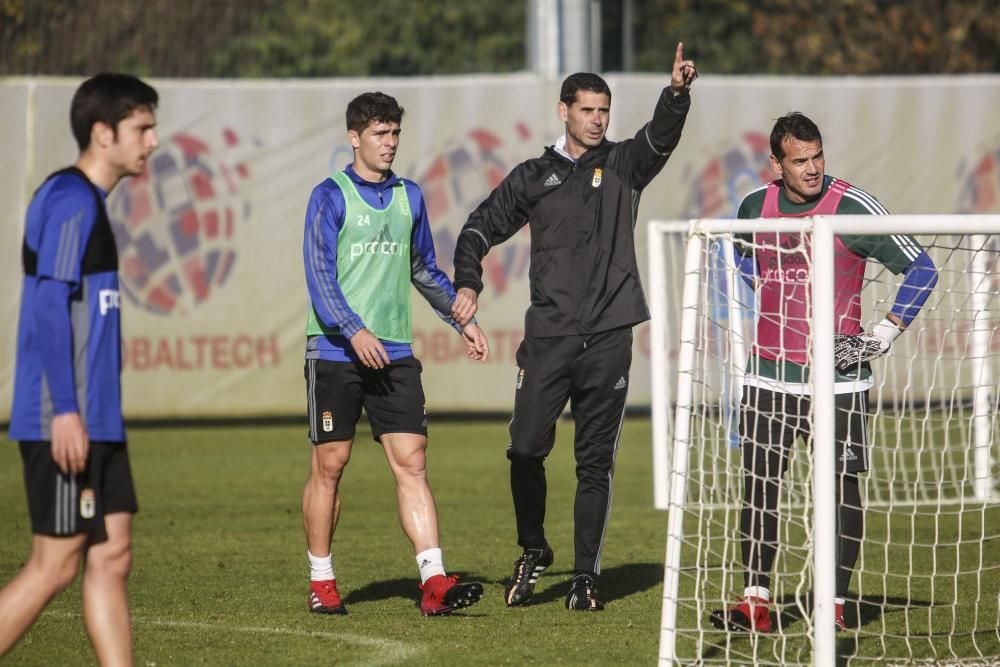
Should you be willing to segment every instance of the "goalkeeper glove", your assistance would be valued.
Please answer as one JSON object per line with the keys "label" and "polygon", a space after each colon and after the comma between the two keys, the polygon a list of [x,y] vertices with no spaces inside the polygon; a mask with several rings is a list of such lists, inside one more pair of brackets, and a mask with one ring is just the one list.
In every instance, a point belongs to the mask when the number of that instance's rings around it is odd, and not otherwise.
{"label": "goalkeeper glove", "polygon": [[889,319],[884,319],[874,327],[870,333],[863,332],[856,336],[840,335],[835,337],[835,347],[834,351],[835,365],[838,370],[845,372],[855,369],[862,363],[867,362],[882,356],[888,351],[892,343],[903,331]]}

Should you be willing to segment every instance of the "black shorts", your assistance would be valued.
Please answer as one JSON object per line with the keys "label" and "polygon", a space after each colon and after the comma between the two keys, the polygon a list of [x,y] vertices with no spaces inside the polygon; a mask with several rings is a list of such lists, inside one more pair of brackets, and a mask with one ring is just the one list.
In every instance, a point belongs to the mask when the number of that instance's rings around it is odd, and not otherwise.
{"label": "black shorts", "polygon": [[104,515],[120,512],[136,513],[138,509],[126,444],[122,442],[90,442],[87,467],[83,473],[71,475],[60,472],[52,457],[51,441],[21,441],[20,445],[31,525],[33,534],[53,536],[68,536],[85,533],[90,535],[92,544],[107,540]]}
{"label": "black shorts", "polygon": [[[800,436],[807,442],[812,443],[812,430],[810,421],[811,396],[789,394],[746,385],[743,393],[740,418],[740,436],[744,451],[745,464],[751,451],[746,445],[768,448],[780,447],[783,460],[782,475],[788,464],[788,453],[796,438]],[[869,414],[869,396],[867,391],[835,395],[835,434],[836,470],[854,473],[867,471],[870,465],[867,422]]]}
{"label": "black shorts", "polygon": [[313,359],[306,360],[304,375],[306,380],[309,426],[309,438],[313,444],[354,439],[356,425],[363,407],[368,417],[375,440],[381,442],[382,434],[395,433],[427,434],[427,422],[421,376],[422,366],[416,358],[411,356],[393,361],[382,369],[371,369],[358,362],[341,362]]}

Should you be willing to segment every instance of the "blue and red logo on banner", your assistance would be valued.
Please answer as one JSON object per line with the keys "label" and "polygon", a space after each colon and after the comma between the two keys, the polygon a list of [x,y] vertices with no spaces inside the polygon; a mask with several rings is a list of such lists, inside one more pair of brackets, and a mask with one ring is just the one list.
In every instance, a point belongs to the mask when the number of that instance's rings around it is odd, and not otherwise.
{"label": "blue and red logo on banner", "polygon": [[960,199],[958,203],[958,212],[964,214],[982,214],[1000,212],[1000,145],[987,151],[977,159],[961,161],[958,166],[958,176],[960,187]]}
{"label": "blue and red logo on banner", "polygon": [[[418,173],[416,179],[424,194],[430,221],[433,230],[439,266],[447,273],[453,273],[452,260],[458,235],[468,216],[500,183],[515,165],[506,154],[510,149],[499,136],[484,128],[473,128],[466,133],[446,140],[440,153],[432,157]],[[530,245],[526,232],[489,251],[483,263],[484,281],[493,293],[499,296],[506,292],[511,281],[526,277],[530,256]],[[518,123],[515,127],[517,138],[524,143],[532,137],[527,124]]]}
{"label": "blue and red logo on banner", "polygon": [[165,315],[185,312],[190,308],[204,303],[230,276],[237,256],[235,240],[240,226],[249,216],[249,201],[241,191],[241,184],[250,176],[247,163],[227,159],[241,142],[236,133],[227,127],[222,133],[221,148],[215,149],[201,137],[186,133],[175,134],[152,156],[147,171],[141,176],[129,179],[108,198],[108,208],[121,256],[121,286],[128,298],[152,312]]}

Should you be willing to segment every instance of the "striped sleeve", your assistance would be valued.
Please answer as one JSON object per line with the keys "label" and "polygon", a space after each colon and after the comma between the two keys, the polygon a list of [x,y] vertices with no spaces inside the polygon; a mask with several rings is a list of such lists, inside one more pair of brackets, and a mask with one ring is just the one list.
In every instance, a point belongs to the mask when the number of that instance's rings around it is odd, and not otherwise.
{"label": "striped sleeve", "polygon": [[42,278],[38,281],[32,306],[36,331],[45,333],[38,338],[39,355],[52,403],[53,414],[57,415],[79,411],[74,374],[73,344],[74,334],[70,313],[70,302],[72,286],[63,281]]}
{"label": "striped sleeve", "polygon": [[838,214],[851,214],[888,215],[889,211],[881,202],[872,195],[857,187],[851,185],[845,192],[837,211]]}
{"label": "striped sleeve", "polygon": [[437,266],[433,239],[422,194],[418,186],[409,180],[404,180],[413,218],[413,227],[411,249],[411,282],[424,299],[428,302],[440,318],[458,331],[463,328],[451,317],[451,305],[455,298],[455,290],[450,280]]}
{"label": "striped sleeve", "polygon": [[78,285],[81,280],[82,259],[86,244],[97,218],[97,213],[94,196],[89,187],[78,178],[69,176],[59,176],[59,181],[53,184],[45,204],[42,226],[38,238],[38,276]]}
{"label": "striped sleeve", "polygon": [[839,236],[840,240],[854,253],[862,257],[875,259],[895,274],[903,273],[916,259],[924,254],[923,248],[912,236],[899,234],[881,235]]}
{"label": "striped sleeve", "polygon": [[365,326],[360,317],[351,308],[338,284],[337,257],[339,233],[344,220],[345,206],[342,193],[332,180],[326,180],[314,189],[307,207],[303,248],[303,253],[306,281],[312,307],[321,323],[328,328],[337,327],[348,339]]}
{"label": "striped sleeve", "polygon": [[[891,311],[907,327],[918,314],[938,281],[937,269],[930,257],[913,236],[902,234],[871,235],[841,236],[841,240],[853,252],[863,257],[875,259],[896,275],[903,274],[904,278],[900,285]],[[887,215],[888,211],[874,196],[853,186],[846,191],[838,210],[839,214],[858,214]]]}
{"label": "striped sleeve", "polygon": [[[876,260],[897,275],[904,272],[923,252],[923,248],[912,236],[903,234],[845,235],[838,237],[850,250],[859,256]],[[876,197],[857,187],[851,186],[846,191],[837,210],[838,214],[855,215],[888,215],[889,211]]]}

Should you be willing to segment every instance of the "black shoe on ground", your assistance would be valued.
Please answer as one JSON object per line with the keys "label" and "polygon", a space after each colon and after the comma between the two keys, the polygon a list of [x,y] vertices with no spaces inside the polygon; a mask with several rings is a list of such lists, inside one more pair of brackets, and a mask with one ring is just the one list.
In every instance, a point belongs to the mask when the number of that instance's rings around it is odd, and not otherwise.
{"label": "black shoe on ground", "polygon": [[604,609],[604,605],[598,598],[594,579],[590,575],[584,574],[579,574],[573,578],[569,592],[566,598],[566,608],[570,610],[585,611],[600,611]]}
{"label": "black shoe on ground", "polygon": [[524,605],[532,596],[534,587],[540,574],[554,562],[554,554],[551,548],[547,546],[543,549],[525,549],[521,556],[515,561],[514,571],[506,586],[505,593],[505,602],[510,607]]}

